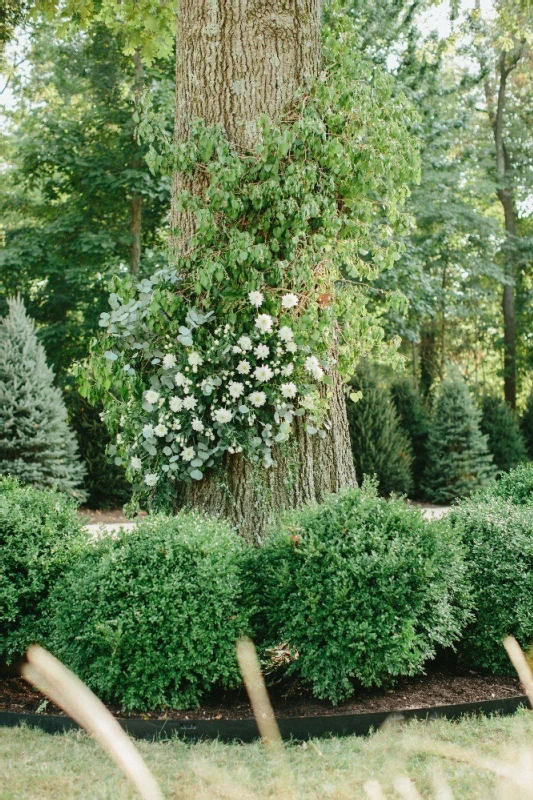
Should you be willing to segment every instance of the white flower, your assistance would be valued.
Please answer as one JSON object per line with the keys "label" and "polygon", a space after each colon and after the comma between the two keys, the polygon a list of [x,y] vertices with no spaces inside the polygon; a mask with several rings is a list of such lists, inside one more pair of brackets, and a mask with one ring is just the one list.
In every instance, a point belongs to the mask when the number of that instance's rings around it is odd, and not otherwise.
{"label": "white flower", "polygon": [[266,333],[271,332],[273,324],[273,319],[270,315],[266,314],[260,314],[256,319],[255,325],[261,332]]}
{"label": "white flower", "polygon": [[257,308],[261,306],[264,300],[264,295],[259,291],[251,291],[248,295],[251,305]]}
{"label": "white flower", "polygon": [[241,353],[242,351],[242,350],[238,345],[234,345],[232,348],[232,352],[235,354]]}
{"label": "white flower", "polygon": [[189,382],[185,375],[182,374],[184,373],[179,372],[175,374],[174,380],[175,384],[179,387],[181,387],[185,386]]}
{"label": "white flower", "polygon": [[240,374],[249,374],[251,367],[250,363],[246,360],[241,360],[237,366],[237,372]]}
{"label": "white flower", "polygon": [[180,455],[182,459],[183,460],[188,462],[192,461],[195,457],[195,453],[194,448],[190,447],[188,447],[183,449]]}
{"label": "white flower", "polygon": [[281,385],[281,393],[284,398],[294,398],[297,393],[297,386],[293,382],[289,382]]}
{"label": "white flower", "polygon": [[187,396],[183,401],[183,408],[190,410],[194,409],[197,404],[197,399],[192,396]]}
{"label": "white flower", "polygon": [[160,397],[159,393],[156,391],[152,390],[148,390],[144,393],[145,401],[153,405],[157,403]]}
{"label": "white flower", "polygon": [[228,385],[228,391],[230,395],[233,399],[237,399],[243,394],[244,390],[244,386],[242,383],[238,382],[231,381]]}
{"label": "white flower", "polygon": [[215,421],[221,424],[225,424],[230,422],[233,416],[232,412],[228,409],[224,408],[218,408],[213,413],[213,417]]}
{"label": "white flower", "polygon": [[281,373],[284,377],[288,377],[293,373],[294,369],[294,365],[293,363],[289,363],[281,368]]}
{"label": "white flower", "polygon": [[269,348],[268,346],[264,344],[260,344],[255,348],[254,352],[257,358],[259,359],[263,359],[268,357],[269,353]]}
{"label": "white flower", "polygon": [[297,345],[294,341],[289,341],[286,345],[286,351],[290,353],[296,353],[298,348]]}
{"label": "white flower", "polygon": [[284,326],[279,329],[278,333],[278,337],[284,342],[291,342],[293,338],[293,331],[288,326]]}
{"label": "white flower", "polygon": [[158,481],[158,475],[154,473],[146,473],[144,477],[144,481],[147,485],[151,487],[155,486]]}
{"label": "white flower", "polygon": [[241,336],[238,340],[238,344],[242,351],[246,352],[247,351],[251,349],[253,345],[252,340],[247,336]]}
{"label": "white flower", "polygon": [[160,423],[154,429],[155,436],[162,437],[166,436],[168,429],[164,424]]}
{"label": "white flower", "polygon": [[188,356],[188,363],[192,366],[199,366],[203,364],[203,359],[199,353],[195,351],[192,351]]}
{"label": "white flower", "polygon": [[177,396],[175,396],[170,399],[169,404],[170,408],[173,412],[177,412],[181,411],[183,406],[183,402],[181,398]]}
{"label": "white flower", "polygon": [[132,457],[130,461],[130,465],[132,469],[136,471],[141,469],[142,465],[141,459],[137,457]]}
{"label": "white flower", "polygon": [[175,367],[177,362],[174,354],[168,354],[164,356],[162,364],[164,369],[169,369]]}
{"label": "white flower", "polygon": [[264,405],[266,401],[266,393],[259,391],[255,391],[250,394],[248,399],[252,405],[258,408]]}
{"label": "white flower", "polygon": [[315,396],[312,394],[308,394],[301,398],[299,402],[300,406],[308,410],[311,410],[315,408]]}
{"label": "white flower", "polygon": [[265,365],[266,366],[260,366],[256,367],[254,371],[254,375],[258,381],[263,382],[267,382],[272,378],[274,374],[271,368]]}
{"label": "white flower", "polygon": [[203,432],[204,430],[204,426],[202,422],[202,421],[197,418],[194,418],[191,423],[193,430],[197,431],[198,432]]}
{"label": "white flower", "polygon": [[152,437],[154,433],[153,427],[150,425],[145,425],[143,428],[142,433],[143,437],[147,439]]}
{"label": "white flower", "polygon": [[306,359],[304,364],[305,368],[316,380],[320,380],[323,376],[323,370],[319,363],[317,358],[313,356],[306,357]]}
{"label": "white flower", "polygon": [[286,293],[282,298],[282,307],[288,309],[293,308],[298,305],[298,298],[295,294],[291,293]]}

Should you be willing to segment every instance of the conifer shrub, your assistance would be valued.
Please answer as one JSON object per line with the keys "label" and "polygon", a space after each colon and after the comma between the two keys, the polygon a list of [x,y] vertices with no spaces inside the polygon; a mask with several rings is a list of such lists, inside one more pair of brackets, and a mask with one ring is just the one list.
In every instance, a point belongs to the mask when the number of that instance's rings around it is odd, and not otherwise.
{"label": "conifer shrub", "polygon": [[52,602],[55,623],[52,644],[53,652],[81,677],[105,701],[120,704],[123,708],[145,710],[162,707],[185,708],[197,705],[213,685],[236,686],[240,680],[235,651],[235,641],[248,630],[248,611],[242,596],[241,568],[246,551],[243,541],[227,524],[189,512],[180,512],[174,517],[154,516],[138,525],[133,531],[121,531],[116,539],[105,537],[89,548],[59,584]]}
{"label": "conifer shrub", "polygon": [[262,611],[255,616],[256,634],[270,648],[285,642],[293,657],[287,672],[310,684],[316,697],[338,703],[353,694],[355,680],[364,686],[378,686],[399,676],[421,673],[427,660],[434,657],[437,647],[451,645],[457,640],[468,616],[468,595],[462,551],[455,531],[424,520],[421,513],[397,499],[387,501],[377,496],[375,485],[366,481],[362,487],[333,495],[325,502],[290,513],[273,529],[262,548],[257,551],[251,572]]}
{"label": "conifer shrub", "polygon": [[477,497],[463,502],[451,511],[447,523],[462,537],[473,604],[473,620],[467,628],[459,646],[460,657],[464,663],[474,668],[497,672],[513,673],[513,668],[502,645],[505,636],[513,635],[524,649],[529,649],[533,640],[533,505],[519,505],[500,497],[486,497],[483,503]]}
{"label": "conifer shrub", "polygon": [[54,490],[41,490],[22,484],[15,478],[3,477],[0,482],[0,659],[8,663],[22,655],[29,644],[45,640],[49,628],[48,601],[50,592],[62,574],[76,559],[86,545],[87,536],[82,527],[74,502],[65,495]]}
{"label": "conifer shrub", "polygon": [[21,298],[9,300],[9,314],[0,321],[0,474],[17,476],[23,482],[42,488],[55,487],[83,501],[85,494],[81,487],[85,471],[79,459],[75,436],[68,425],[66,410],[60,390],[54,386],[54,373],[47,364],[44,349],[38,342],[33,321],[27,316]]}
{"label": "conifer shrub", "polygon": [[533,459],[533,389],[529,396],[523,413],[520,422],[521,428],[529,458]]}
{"label": "conifer shrub", "polygon": [[411,469],[413,454],[408,435],[401,427],[400,419],[391,398],[389,388],[380,381],[375,371],[370,366],[360,366],[351,383],[354,392],[362,394],[356,402],[347,400],[347,411],[352,449],[358,480],[365,475],[376,475],[380,493],[386,495],[391,493],[408,494],[413,486]]}
{"label": "conifer shrub", "polygon": [[481,401],[481,412],[480,429],[487,437],[489,451],[492,453],[495,466],[500,471],[507,472],[518,464],[527,460],[527,452],[523,436],[517,418],[512,410],[503,399],[495,395],[486,394]]}
{"label": "conifer shrub", "polygon": [[427,466],[427,446],[430,426],[428,410],[421,396],[407,376],[394,381],[391,386],[391,397],[403,429],[408,435],[413,455],[412,472],[414,487],[413,496],[419,496],[423,476]]}
{"label": "conifer shrub", "polygon": [[428,439],[428,462],[422,487],[424,495],[430,500],[437,503],[448,503],[458,498],[464,497],[490,483],[495,475],[492,456],[489,452],[487,438],[480,430],[480,412],[475,405],[465,382],[457,373],[452,372],[437,388],[432,407],[430,433]]}

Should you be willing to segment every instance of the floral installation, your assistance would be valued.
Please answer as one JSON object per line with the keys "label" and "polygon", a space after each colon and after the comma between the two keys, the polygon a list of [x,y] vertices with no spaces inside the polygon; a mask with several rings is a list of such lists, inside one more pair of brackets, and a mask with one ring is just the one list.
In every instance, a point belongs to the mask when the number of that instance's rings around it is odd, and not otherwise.
{"label": "floral installation", "polygon": [[165,478],[180,481],[201,480],[206,470],[220,464],[225,454],[241,453],[268,468],[274,463],[273,448],[291,437],[294,418],[305,417],[306,432],[324,437],[323,421],[326,401],[318,386],[327,381],[327,361],[311,353],[309,345],[299,343],[286,315],[298,308],[299,296],[287,291],[278,302],[280,315],[264,312],[265,294],[255,289],[249,292],[248,301],[252,311],[250,328],[245,331],[229,323],[217,325],[213,315],[190,310],[175,342],[167,341],[163,349],[139,348],[134,336],[123,336],[128,332],[127,319],[133,309],[115,296],[113,313],[102,315],[101,325],[107,327],[109,336],[122,341],[119,347],[104,354],[107,361],[125,360],[123,371],[138,391],[132,393],[126,411],[118,418],[116,442],[109,450],[117,463],[125,464],[132,481],[139,491],[153,490]]}

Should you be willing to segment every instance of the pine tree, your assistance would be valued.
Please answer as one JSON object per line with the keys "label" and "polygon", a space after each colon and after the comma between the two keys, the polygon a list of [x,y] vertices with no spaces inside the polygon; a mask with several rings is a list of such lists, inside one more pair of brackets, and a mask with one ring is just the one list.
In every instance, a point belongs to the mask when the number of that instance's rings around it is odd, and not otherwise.
{"label": "pine tree", "polygon": [[0,321],[0,474],[10,474],[17,477],[23,482],[42,488],[53,486],[81,500],[86,496],[80,488],[85,471],[79,459],[76,440],[67,423],[67,414],[60,390],[53,385],[54,373],[47,364],[44,350],[37,340],[34,323],[27,315],[22,300],[18,298],[9,301],[9,314]]}
{"label": "pine tree", "polygon": [[527,452],[530,458],[533,459],[533,389],[528,398],[525,409],[520,421],[521,429],[525,442]]}
{"label": "pine tree", "polygon": [[414,484],[413,496],[419,496],[422,479],[427,465],[427,446],[430,426],[427,408],[419,393],[407,377],[403,377],[396,380],[391,386],[391,397],[397,412],[402,427],[408,435],[413,453],[412,471]]}
{"label": "pine tree", "polygon": [[451,373],[437,388],[433,403],[430,432],[428,440],[428,460],[423,487],[424,494],[428,499],[438,503],[447,503],[457,498],[466,496],[475,490],[489,483],[495,474],[492,457],[488,449],[487,436],[482,434],[479,423],[481,414],[474,404],[467,386],[458,373]]}
{"label": "pine tree", "polygon": [[527,454],[524,439],[517,418],[512,410],[503,399],[495,395],[486,394],[482,399],[481,404],[482,415],[480,425],[481,430],[488,438],[488,448],[493,455],[494,463],[498,470],[507,472],[512,468],[527,460]]}
{"label": "pine tree", "polygon": [[367,366],[360,367],[352,382],[353,391],[362,393],[359,401],[348,401],[348,417],[352,449],[358,480],[361,481],[364,475],[377,475],[379,489],[382,494],[399,493],[409,493],[412,487],[412,477],[411,468],[413,457],[408,435],[401,427],[400,420],[390,396],[390,389],[380,382],[374,370]]}

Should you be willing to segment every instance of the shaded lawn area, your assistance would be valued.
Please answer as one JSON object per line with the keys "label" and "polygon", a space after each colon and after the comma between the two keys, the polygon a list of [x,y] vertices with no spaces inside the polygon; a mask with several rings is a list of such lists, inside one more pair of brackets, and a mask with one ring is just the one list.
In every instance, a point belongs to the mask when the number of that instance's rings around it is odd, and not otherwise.
{"label": "shaded lawn area", "polygon": [[[156,777],[166,797],[201,800],[207,798],[263,799],[268,798],[377,798],[365,782],[379,779],[385,798],[417,797],[404,784],[410,778],[423,798],[519,798],[533,797],[533,713],[521,710],[514,717],[494,718],[473,717],[457,722],[436,721],[428,723],[392,724],[371,737],[316,740],[310,743],[289,745],[285,750],[288,770],[260,743],[249,745],[225,745],[217,742],[188,744],[176,740],[152,743],[140,741],[137,745]],[[138,797],[97,744],[82,732],[53,735],[26,728],[0,730],[0,800],[45,800],[49,798],[125,800]],[[509,768],[515,779],[522,775],[522,788],[502,780],[496,773]],[[443,777],[454,794],[443,790]],[[528,764],[524,752],[527,748],[530,754]]]}

